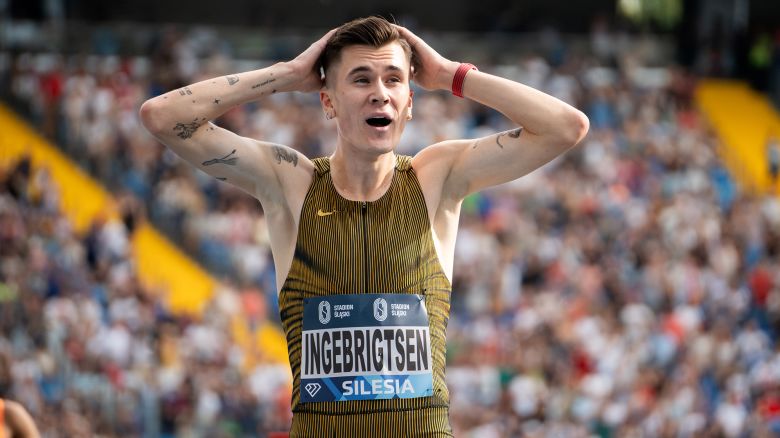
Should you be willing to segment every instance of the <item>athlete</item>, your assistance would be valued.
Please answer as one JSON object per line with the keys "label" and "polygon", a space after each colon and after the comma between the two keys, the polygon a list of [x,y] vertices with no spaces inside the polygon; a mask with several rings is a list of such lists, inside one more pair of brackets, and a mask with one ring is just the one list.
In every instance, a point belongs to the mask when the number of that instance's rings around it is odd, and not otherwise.
{"label": "athlete", "polygon": [[24,407],[18,403],[10,400],[0,398],[0,438],[38,438],[40,435],[32,418]]}
{"label": "athlete", "polygon": [[[446,325],[448,318],[456,232],[462,201],[468,194],[522,177],[577,144],[589,130],[586,115],[561,101],[525,85],[477,70],[471,65],[446,59],[409,30],[376,17],[353,20],[327,33],[296,58],[264,68],[199,82],[148,100],[139,111],[145,127],[180,156],[216,178],[236,185],[261,201],[267,219],[278,284],[280,314],[287,337],[290,362],[294,379],[292,436],[452,436],[448,415],[449,396],[444,378]],[[242,137],[209,122],[229,109],[279,92],[318,92],[325,118],[336,124],[338,135],[332,156],[310,159],[288,146]],[[414,157],[396,155],[394,151],[414,106],[410,81],[427,90],[447,90],[502,112],[517,128],[476,139],[454,139],[427,146]]]}

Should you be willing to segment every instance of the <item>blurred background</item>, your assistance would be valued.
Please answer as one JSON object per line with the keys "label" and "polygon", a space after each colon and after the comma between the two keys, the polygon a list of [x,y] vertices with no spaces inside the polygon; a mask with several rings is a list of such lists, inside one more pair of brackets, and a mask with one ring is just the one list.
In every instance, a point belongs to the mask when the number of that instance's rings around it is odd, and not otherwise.
{"label": "blurred background", "polygon": [[[142,129],[137,112],[143,100],[189,83],[290,60],[327,30],[355,17],[380,14],[412,29],[443,55],[543,90],[585,111],[592,130],[578,147],[533,174],[468,198],[464,203],[457,243],[447,350],[452,424],[457,437],[767,437],[780,435],[780,99],[780,9],[773,0],[588,0],[483,0],[479,2],[336,1],[265,2],[238,0],[226,4],[197,1],[0,0],[0,397],[17,400],[30,411],[46,437],[258,437],[289,429],[291,378],[277,311],[274,270],[262,208],[256,200],[184,163]],[[290,145],[312,158],[332,153],[336,124],[325,122],[316,94],[280,94],[230,111],[214,122],[242,135]],[[512,127],[499,113],[445,93],[415,90],[415,119],[408,124],[397,152],[410,155],[443,138],[473,138]]]}

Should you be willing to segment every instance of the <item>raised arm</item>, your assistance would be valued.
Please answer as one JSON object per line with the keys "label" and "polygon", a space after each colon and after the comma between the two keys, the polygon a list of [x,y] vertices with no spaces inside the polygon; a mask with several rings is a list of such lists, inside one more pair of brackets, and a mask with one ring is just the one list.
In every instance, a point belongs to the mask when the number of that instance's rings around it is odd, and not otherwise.
{"label": "raised arm", "polygon": [[232,183],[259,199],[264,203],[281,201],[290,197],[287,191],[292,187],[299,186],[301,178],[310,177],[313,167],[308,159],[289,147],[239,136],[210,122],[234,107],[277,93],[295,91],[307,92],[320,90],[321,80],[315,69],[317,59],[331,33],[329,32],[292,61],[279,63],[267,68],[208,79],[169,92],[146,101],[139,110],[143,125],[157,138],[188,162],[218,179]]}
{"label": "raised arm", "polygon": [[[518,128],[478,139],[445,141],[424,149],[414,158],[414,165],[418,172],[441,184],[441,198],[459,202],[467,195],[487,187],[514,180],[538,168],[578,143],[587,133],[589,123],[587,117],[577,109],[549,95],[522,84],[486,73],[472,70],[466,74],[463,90],[463,96],[498,110],[511,120]],[[399,29],[411,44],[419,62],[413,80],[424,88],[450,90],[455,73],[460,64],[446,59],[440,55],[421,39],[405,28]]]}

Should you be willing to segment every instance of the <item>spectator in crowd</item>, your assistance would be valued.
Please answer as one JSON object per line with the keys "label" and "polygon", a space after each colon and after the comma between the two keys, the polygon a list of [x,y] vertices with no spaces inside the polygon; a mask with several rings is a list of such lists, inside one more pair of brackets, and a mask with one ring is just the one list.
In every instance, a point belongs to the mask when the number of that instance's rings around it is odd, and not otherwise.
{"label": "spectator in crowd", "polygon": [[766,152],[767,168],[770,186],[770,193],[775,193],[777,190],[778,176],[780,176],[780,139],[775,135],[771,135],[768,140],[766,146]]}

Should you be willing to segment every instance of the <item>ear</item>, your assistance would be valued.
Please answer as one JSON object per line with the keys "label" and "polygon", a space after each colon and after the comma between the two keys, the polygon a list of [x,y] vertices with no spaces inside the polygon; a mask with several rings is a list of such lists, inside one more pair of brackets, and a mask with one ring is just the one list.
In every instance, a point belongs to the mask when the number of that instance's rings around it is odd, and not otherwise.
{"label": "ear", "polygon": [[410,89],[409,96],[409,102],[408,109],[411,110],[413,105],[413,101],[414,91]]}
{"label": "ear", "polygon": [[331,99],[329,89],[328,91],[324,85],[319,94],[320,96],[320,101],[323,109],[326,113],[334,111],[333,105],[333,101]]}

